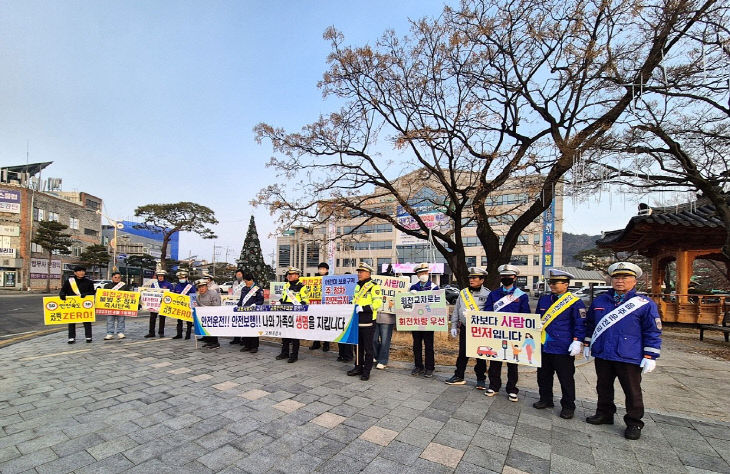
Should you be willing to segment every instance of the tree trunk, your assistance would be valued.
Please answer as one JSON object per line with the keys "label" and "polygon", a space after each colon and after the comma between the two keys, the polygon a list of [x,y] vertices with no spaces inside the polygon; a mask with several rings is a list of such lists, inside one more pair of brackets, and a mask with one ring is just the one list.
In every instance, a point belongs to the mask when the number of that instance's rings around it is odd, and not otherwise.
{"label": "tree trunk", "polygon": [[166,258],[168,243],[170,239],[172,234],[163,233],[163,240],[161,248],[160,264],[160,268],[164,270],[166,269]]}

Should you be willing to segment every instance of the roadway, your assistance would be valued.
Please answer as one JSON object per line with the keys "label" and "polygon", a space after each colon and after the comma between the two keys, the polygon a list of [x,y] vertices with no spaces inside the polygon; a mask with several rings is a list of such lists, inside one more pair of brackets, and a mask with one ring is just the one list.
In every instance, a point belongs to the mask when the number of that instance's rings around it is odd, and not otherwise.
{"label": "roadway", "polygon": [[44,295],[38,294],[22,294],[0,294],[0,347],[6,345],[38,335],[65,329],[67,326],[46,326],[43,319],[42,306],[42,299]]}

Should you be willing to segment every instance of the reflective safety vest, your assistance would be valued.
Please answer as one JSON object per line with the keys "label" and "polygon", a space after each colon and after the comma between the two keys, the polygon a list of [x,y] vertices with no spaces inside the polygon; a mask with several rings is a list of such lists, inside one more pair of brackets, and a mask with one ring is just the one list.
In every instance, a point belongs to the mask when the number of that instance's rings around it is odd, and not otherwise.
{"label": "reflective safety vest", "polygon": [[[305,286],[297,280],[297,282],[293,284],[286,282],[284,286],[282,296],[280,300],[280,304],[290,304],[294,305],[299,304],[309,304],[309,300],[310,292],[309,287]],[[290,299],[290,291],[299,301],[299,303]]]}
{"label": "reflective safety vest", "polygon": [[383,296],[381,286],[369,279],[361,284],[359,281],[355,288],[353,304],[363,307],[369,306],[372,310],[372,318],[374,321],[377,317],[377,310],[381,308],[383,304]]}

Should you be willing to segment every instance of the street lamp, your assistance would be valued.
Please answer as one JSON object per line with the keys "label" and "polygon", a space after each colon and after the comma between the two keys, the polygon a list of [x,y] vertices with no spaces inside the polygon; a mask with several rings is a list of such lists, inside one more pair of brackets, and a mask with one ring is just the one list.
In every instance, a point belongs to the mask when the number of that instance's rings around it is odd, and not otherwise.
{"label": "street lamp", "polygon": [[[124,228],[124,224],[111,218],[107,216],[99,209],[96,213],[106,218],[112,225],[114,229],[113,246],[113,267],[112,271],[117,271],[117,230],[120,230]],[[108,267],[107,275],[110,279],[110,271]]]}

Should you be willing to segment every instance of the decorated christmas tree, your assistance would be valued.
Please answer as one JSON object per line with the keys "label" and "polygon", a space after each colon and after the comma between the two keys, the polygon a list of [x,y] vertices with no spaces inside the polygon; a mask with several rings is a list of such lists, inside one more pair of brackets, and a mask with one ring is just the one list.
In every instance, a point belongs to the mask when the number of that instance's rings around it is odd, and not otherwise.
{"label": "decorated christmas tree", "polygon": [[237,262],[239,268],[252,272],[255,282],[259,285],[268,286],[268,282],[275,281],[275,273],[271,266],[265,263],[263,257],[254,218],[252,215],[249,224],[249,225],[240,256]]}

